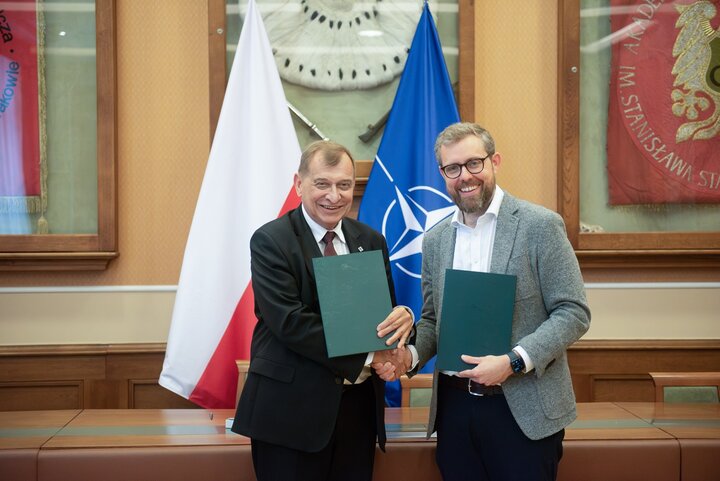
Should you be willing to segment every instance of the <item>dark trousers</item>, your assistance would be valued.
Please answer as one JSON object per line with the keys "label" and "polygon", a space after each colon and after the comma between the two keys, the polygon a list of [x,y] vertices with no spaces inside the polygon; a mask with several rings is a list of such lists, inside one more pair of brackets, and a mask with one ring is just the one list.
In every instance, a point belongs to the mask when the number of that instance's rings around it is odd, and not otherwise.
{"label": "dark trousers", "polygon": [[441,385],[438,392],[437,433],[437,461],[444,481],[555,481],[557,473],[558,464],[562,455],[562,441],[564,437],[564,430],[546,438],[534,441],[525,436],[515,421],[503,395],[477,397],[451,386]]}
{"label": "dark trousers", "polygon": [[340,408],[334,431],[327,446],[318,452],[308,453],[252,439],[251,443],[253,464],[258,481],[370,481],[372,477],[376,440],[376,421],[374,391],[371,381],[367,380],[361,384],[344,387]]}

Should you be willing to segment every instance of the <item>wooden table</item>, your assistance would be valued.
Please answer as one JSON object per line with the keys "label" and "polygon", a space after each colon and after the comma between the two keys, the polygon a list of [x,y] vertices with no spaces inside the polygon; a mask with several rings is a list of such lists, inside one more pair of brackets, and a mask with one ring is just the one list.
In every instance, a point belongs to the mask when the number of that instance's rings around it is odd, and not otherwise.
{"label": "wooden table", "polygon": [[233,410],[85,410],[44,445],[38,459],[38,480],[46,481],[77,480],[123,480],[152,481],[165,479],[232,480],[255,481],[252,465],[249,439],[235,434],[225,429],[225,419],[235,414]]}
{"label": "wooden table", "polygon": [[678,441],[682,460],[681,469],[681,480],[688,481],[720,480],[720,404],[675,404],[653,403],[616,403],[621,407],[672,436]]}
{"label": "wooden table", "polygon": [[59,410],[53,411],[0,412],[0,480],[27,481],[34,481],[38,479],[37,470],[37,460],[40,449],[46,443],[66,425],[82,411],[78,410]]}
{"label": "wooden table", "polygon": [[85,410],[78,414],[69,424],[44,444],[43,449],[49,450],[75,448],[125,447],[168,446],[237,445],[249,445],[249,439],[233,433],[225,428],[225,419],[234,415],[234,410],[166,409],[101,409],[99,410]]}
{"label": "wooden table", "polygon": [[[97,480],[115,480],[200,479],[254,481],[249,440],[225,429],[225,419],[235,414],[230,410],[86,410],[76,411],[0,412],[0,478],[22,481]],[[720,479],[718,468],[720,456],[720,410],[717,406],[697,405],[686,407],[647,403],[586,403],[578,405],[578,418],[566,431],[559,480],[626,480],[647,479],[677,481],[681,480]],[[388,440],[386,453],[377,453],[374,480],[411,479],[415,481],[441,481],[435,461],[435,438],[426,439],[427,408],[387,408],[386,413]]]}
{"label": "wooden table", "polygon": [[[564,454],[559,470],[558,480],[604,481],[611,479],[615,481],[634,481],[638,479],[677,480],[680,469],[680,453],[677,442],[673,437],[640,417],[613,403],[585,403],[578,405],[578,419],[567,428],[564,443]],[[408,469],[424,480],[442,480],[435,462],[435,439],[425,440],[428,419],[427,408],[387,408],[385,418],[389,442],[386,455],[376,455],[376,462],[382,470],[375,469],[375,479],[394,479],[390,476],[378,477],[386,473],[402,475],[399,479],[419,479],[408,477]]]}
{"label": "wooden table", "polygon": [[614,403],[581,403],[577,405],[578,417],[567,429],[563,445],[564,455],[559,467],[558,480],[637,480],[642,479],[665,480],[677,480],[681,461],[677,441],[669,434],[659,429],[643,419],[615,404]]}

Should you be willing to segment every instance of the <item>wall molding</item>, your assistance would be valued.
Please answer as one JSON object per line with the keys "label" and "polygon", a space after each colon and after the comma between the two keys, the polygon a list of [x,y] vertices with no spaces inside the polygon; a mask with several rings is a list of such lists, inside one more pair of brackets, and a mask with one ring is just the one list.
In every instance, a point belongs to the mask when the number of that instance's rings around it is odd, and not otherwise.
{"label": "wall molding", "polygon": [[[177,292],[177,285],[117,285],[115,286],[43,286],[21,287],[0,287],[0,294],[20,294],[51,293],[100,293],[173,292]],[[587,290],[610,289],[624,290],[629,289],[720,289],[720,282],[597,282],[584,283]]]}
{"label": "wall molding", "polygon": [[693,350],[720,350],[720,339],[649,339],[633,340],[627,339],[605,340],[583,340],[581,339],[571,346],[569,351],[594,351],[599,350],[622,351],[642,351],[665,350],[680,350],[684,351]]}

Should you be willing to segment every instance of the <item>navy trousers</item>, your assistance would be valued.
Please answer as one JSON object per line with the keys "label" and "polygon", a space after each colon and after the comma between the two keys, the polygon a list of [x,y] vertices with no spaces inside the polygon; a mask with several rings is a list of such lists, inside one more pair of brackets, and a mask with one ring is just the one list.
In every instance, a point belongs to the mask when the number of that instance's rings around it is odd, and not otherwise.
{"label": "navy trousers", "polygon": [[558,464],[562,456],[562,445],[564,430],[537,441],[529,439],[520,429],[511,413],[503,394],[478,397],[452,386],[440,385],[438,393],[437,432],[437,461],[444,481],[555,481],[557,473]]}

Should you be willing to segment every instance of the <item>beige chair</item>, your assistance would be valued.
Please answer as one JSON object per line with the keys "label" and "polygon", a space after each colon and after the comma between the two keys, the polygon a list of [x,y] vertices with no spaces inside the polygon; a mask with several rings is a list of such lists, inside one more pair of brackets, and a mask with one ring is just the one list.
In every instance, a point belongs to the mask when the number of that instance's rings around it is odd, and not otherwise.
{"label": "beige chair", "polygon": [[430,405],[432,393],[433,378],[433,374],[418,374],[409,379],[405,374],[400,377],[401,389],[401,407],[422,407]]}
{"label": "beige chair", "polygon": [[648,374],[652,377],[655,387],[655,402],[678,403],[716,403],[720,402],[719,388],[720,386],[720,372],[652,372]]}
{"label": "beige chair", "polygon": [[250,361],[248,360],[236,360],[236,363],[238,371],[238,380],[237,387],[235,404],[237,405],[238,402],[247,377]]}

